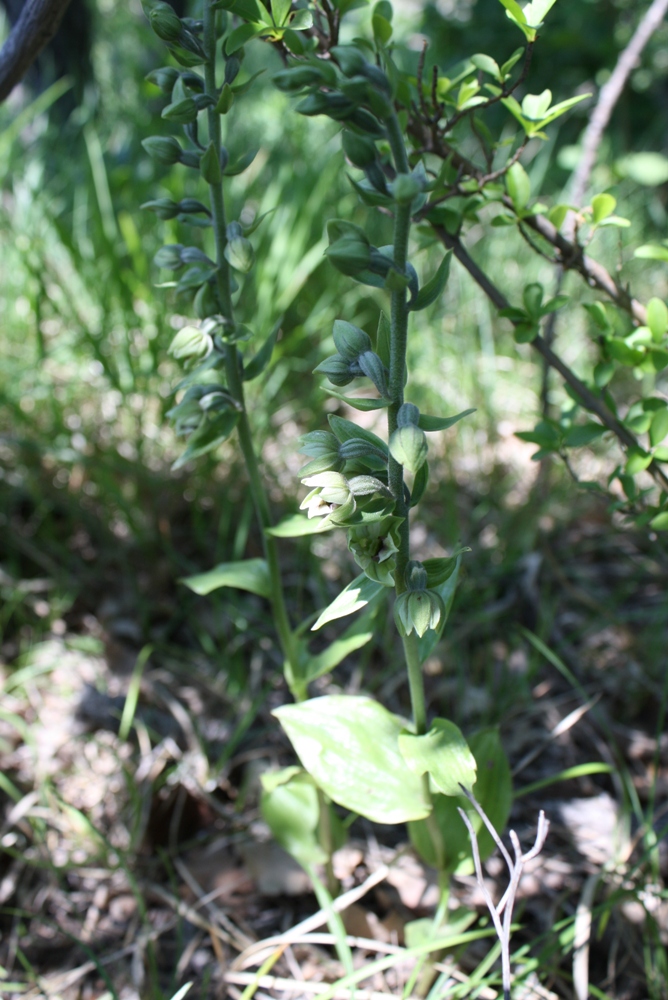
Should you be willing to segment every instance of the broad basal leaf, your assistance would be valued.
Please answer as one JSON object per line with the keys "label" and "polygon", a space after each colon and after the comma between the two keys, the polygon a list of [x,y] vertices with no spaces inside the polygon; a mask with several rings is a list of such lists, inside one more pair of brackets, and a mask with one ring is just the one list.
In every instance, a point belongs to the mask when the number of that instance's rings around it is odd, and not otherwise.
{"label": "broad basal leaf", "polygon": [[430,808],[424,797],[422,780],[406,764],[399,750],[398,740],[405,723],[371,698],[341,695],[333,695],[281,707],[272,713],[279,719],[304,767],[329,797],[338,804],[373,821],[383,823],[398,823],[425,818]]}
{"label": "broad basal leaf", "polygon": [[432,723],[428,733],[419,736],[403,732],[399,737],[399,748],[408,766],[418,775],[428,773],[433,784],[443,795],[456,796],[461,794],[461,785],[470,790],[476,780],[476,762],[459,728],[449,720],[435,718]]}

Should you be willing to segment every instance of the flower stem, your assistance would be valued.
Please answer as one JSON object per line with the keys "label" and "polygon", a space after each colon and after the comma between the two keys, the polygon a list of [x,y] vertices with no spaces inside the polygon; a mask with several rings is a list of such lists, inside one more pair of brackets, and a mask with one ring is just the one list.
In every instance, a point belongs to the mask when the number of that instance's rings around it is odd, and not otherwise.
{"label": "flower stem", "polygon": [[[389,395],[391,402],[388,408],[388,430],[390,437],[397,427],[397,414],[404,401],[404,388],[407,374],[406,361],[408,325],[407,291],[403,289],[391,292]],[[400,529],[395,580],[397,596],[406,590],[405,572],[410,554],[409,506],[406,501],[403,468],[390,454],[388,465],[388,482],[395,501],[395,514],[403,519]],[[413,632],[402,639],[407,670],[415,735],[424,735],[427,730],[427,721],[424,686],[417,634]],[[403,274],[406,268],[411,219],[411,203],[396,205],[394,223],[393,246],[395,268]],[[388,136],[397,172],[407,174],[410,170],[401,128],[395,113],[387,122]],[[443,868],[443,842],[433,809],[425,821],[433,843],[438,867]],[[428,773],[422,777],[425,800],[432,802]]]}
{"label": "flower stem", "polygon": [[[291,627],[283,594],[282,580],[276,542],[266,531],[272,524],[269,502],[260,472],[245,404],[240,354],[235,344],[224,344],[225,368],[229,391],[240,406],[240,414],[237,426],[239,442],[246,467],[257,520],[261,530],[263,549],[270,576],[270,597],[274,619],[282,651],[289,666],[290,676],[297,678],[299,669],[295,638]],[[233,322],[233,311],[230,266],[225,256],[225,249],[227,244],[225,204],[222,179],[218,182],[209,184],[213,227],[216,250],[216,284],[220,305],[225,318]],[[216,35],[215,25],[216,15],[210,0],[205,1],[203,14],[204,26],[203,39],[207,56],[205,64],[205,92],[213,98],[214,106],[218,99],[215,65]],[[207,109],[209,136],[219,156],[222,141],[220,117],[213,106]]]}

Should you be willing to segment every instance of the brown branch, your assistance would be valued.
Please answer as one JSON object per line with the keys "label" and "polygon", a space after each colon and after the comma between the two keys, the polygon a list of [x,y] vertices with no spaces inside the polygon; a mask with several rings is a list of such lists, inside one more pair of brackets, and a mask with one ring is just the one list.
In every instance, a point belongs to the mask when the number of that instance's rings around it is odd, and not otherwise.
{"label": "brown branch", "polygon": [[[542,337],[538,336],[530,343],[543,357],[549,366],[555,369],[576,394],[585,408],[596,415],[604,426],[613,433],[625,448],[640,448],[637,439],[616,417],[602,399],[595,395],[577,376],[572,370],[552,349]],[[510,304],[504,295],[470,256],[459,239],[451,235],[442,226],[433,226],[434,230],[443,244],[450,249],[491,301],[499,310],[508,308]],[[664,490],[668,489],[668,478],[658,463],[653,460],[648,469],[658,486]]]}
{"label": "brown branch", "polygon": [[4,101],[17,83],[18,84],[39,54],[56,33],[70,0],[26,0],[16,23],[0,51],[0,102]]}
{"label": "brown branch", "polygon": [[[566,270],[574,270],[580,273],[590,287],[595,288],[607,295],[618,307],[629,313],[636,324],[644,326],[647,320],[645,307],[630,295],[626,289],[619,285],[602,265],[585,254],[582,247],[563,236],[545,217],[537,215],[526,218],[522,221],[554,246],[559,255],[559,264]],[[508,207],[512,209],[512,203],[509,198],[503,198]]]}
{"label": "brown branch", "polygon": [[585,131],[582,146],[582,155],[575,172],[570,187],[570,200],[578,209],[582,202],[590,175],[595,163],[596,157],[603,133],[630,74],[636,65],[643,50],[652,35],[660,25],[668,10],[668,0],[654,0],[643,17],[629,43],[622,52],[610,77],[601,89],[598,100]]}

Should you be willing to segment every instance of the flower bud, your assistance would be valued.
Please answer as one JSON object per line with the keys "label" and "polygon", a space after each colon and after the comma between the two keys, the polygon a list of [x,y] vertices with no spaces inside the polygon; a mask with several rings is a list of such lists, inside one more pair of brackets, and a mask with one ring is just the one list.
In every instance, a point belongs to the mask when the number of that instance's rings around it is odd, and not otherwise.
{"label": "flower bud", "polygon": [[413,424],[402,427],[398,427],[391,436],[389,443],[390,453],[395,460],[413,474],[417,472],[427,459],[428,448],[425,433]]}
{"label": "flower bud", "polygon": [[176,244],[172,245],[166,245],[159,249],[154,258],[154,263],[160,268],[171,270],[177,270],[183,266],[183,262],[181,257],[181,253],[184,248],[181,244]]}
{"label": "flower bud", "polygon": [[298,65],[279,72],[273,78],[274,85],[280,90],[286,92],[295,92],[309,86],[315,86],[324,82],[324,73],[317,67],[313,65]]}
{"label": "flower bud", "polygon": [[203,358],[209,355],[213,348],[213,341],[210,335],[199,328],[191,326],[186,326],[181,329],[173,339],[168,352],[178,360],[186,360],[196,358]]}
{"label": "flower bud", "polygon": [[173,42],[178,40],[182,33],[182,23],[169,3],[161,2],[157,2],[153,7],[148,15],[151,26],[155,33],[163,40],[169,42]]}
{"label": "flower bud", "polygon": [[401,405],[397,414],[397,426],[400,428],[410,425],[418,426],[420,414],[418,407],[411,403],[406,402]]}
{"label": "flower bud", "polygon": [[367,269],[370,259],[370,246],[352,234],[337,240],[330,245],[325,252],[333,265],[342,273],[348,276],[354,276]]}
{"label": "flower bud", "polygon": [[398,546],[397,529],[401,519],[389,517],[375,522],[351,527],[348,532],[348,546],[358,565],[370,579],[380,583],[385,586],[394,586],[394,576]]}
{"label": "flower bud", "polygon": [[180,205],[167,198],[161,198],[141,204],[141,209],[146,209],[154,211],[159,218],[163,220],[168,220],[176,217],[181,210]]}
{"label": "flower bud", "polygon": [[180,144],[174,137],[168,136],[155,136],[142,140],[142,145],[148,154],[157,161],[166,165],[172,165],[180,161],[182,152]]}
{"label": "flower bud", "polygon": [[370,378],[381,397],[389,397],[389,391],[387,379],[388,373],[379,356],[372,351],[367,351],[359,356],[357,363],[363,374]]}
{"label": "flower bud", "polygon": [[414,630],[418,636],[422,637],[428,629],[436,629],[445,613],[444,604],[439,594],[434,591],[424,589],[415,591],[406,591],[397,597],[394,607],[394,619],[400,634],[408,637]]}
{"label": "flower bud", "polygon": [[146,76],[146,80],[152,83],[164,92],[171,94],[173,88],[179,76],[179,71],[173,67],[162,67],[152,71]]}
{"label": "flower bud", "polygon": [[360,168],[366,168],[375,163],[378,157],[378,152],[375,143],[368,137],[359,135],[347,129],[343,132],[342,142],[345,155],[352,164]]}
{"label": "flower bud", "polygon": [[375,457],[379,458],[385,465],[386,457],[382,451],[365,438],[357,437],[353,437],[345,440],[339,445],[338,452],[345,460],[352,461],[362,458]]}
{"label": "flower bud", "polygon": [[427,589],[428,578],[426,569],[420,561],[416,560],[410,560],[407,564],[404,576],[405,582],[408,590],[422,590]]}
{"label": "flower bud", "polygon": [[327,455],[337,456],[339,449],[339,442],[335,435],[329,431],[318,430],[305,434],[299,438],[299,442],[300,446],[299,451],[303,454],[313,457],[321,457]]}
{"label": "flower bud", "polygon": [[162,118],[177,124],[187,124],[196,120],[198,111],[195,99],[188,97],[180,101],[171,104],[165,107],[162,112]]}
{"label": "flower bud", "polygon": [[252,269],[255,259],[254,249],[250,241],[246,238],[242,236],[235,236],[226,243],[224,255],[229,264],[235,269],[243,273],[247,273]]}
{"label": "flower bud", "polygon": [[330,53],[340,68],[344,75],[349,77],[364,73],[369,64],[359,49],[353,46],[345,45],[343,46],[334,46],[330,51]]}
{"label": "flower bud", "polygon": [[325,375],[333,385],[340,387],[346,386],[353,380],[354,376],[350,371],[350,363],[337,354],[326,359],[315,368],[313,372]]}
{"label": "flower bud", "polygon": [[398,174],[389,187],[395,201],[399,204],[410,204],[421,192],[422,188],[418,180],[410,174]]}
{"label": "flower bud", "polygon": [[352,324],[341,320],[336,320],[333,325],[333,339],[338,352],[345,361],[352,362],[356,361],[361,354],[372,349],[371,339],[364,331]]}
{"label": "flower bud", "polygon": [[226,60],[224,74],[224,83],[231,85],[237,77],[241,67],[241,62],[237,55],[232,55]]}

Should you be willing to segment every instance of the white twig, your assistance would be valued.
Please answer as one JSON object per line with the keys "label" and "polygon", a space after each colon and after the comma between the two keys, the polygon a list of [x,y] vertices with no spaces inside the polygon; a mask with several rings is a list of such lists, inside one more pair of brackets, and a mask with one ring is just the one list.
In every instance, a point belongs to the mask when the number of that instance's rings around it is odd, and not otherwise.
{"label": "white twig", "polygon": [[503,856],[509,871],[510,879],[508,886],[499,903],[495,905],[484,880],[477,835],[469,817],[463,809],[458,810],[469,832],[477,883],[483,895],[501,945],[502,971],[502,980],[504,1000],[510,1000],[511,978],[510,955],[510,940],[513,910],[516,896],[525,863],[539,855],[545,843],[549,829],[549,823],[542,809],[539,815],[534,845],[528,852],[522,853],[519,838],[513,829],[509,833],[515,859],[513,860],[493,825],[478,802],[470,791],[461,786],[464,793],[476,810]]}
{"label": "white twig", "polygon": [[664,18],[668,9],[668,0],[653,0],[639,24],[630,41],[619,57],[616,65],[610,77],[600,90],[599,97],[584,134],[581,157],[572,179],[570,187],[570,200],[577,208],[581,205],[604,131],[629,76],[636,65],[645,46]]}

